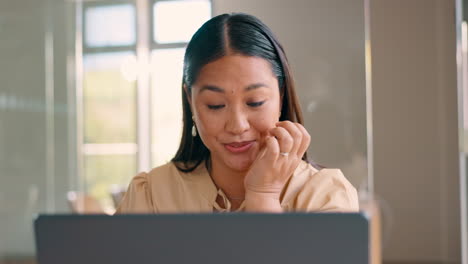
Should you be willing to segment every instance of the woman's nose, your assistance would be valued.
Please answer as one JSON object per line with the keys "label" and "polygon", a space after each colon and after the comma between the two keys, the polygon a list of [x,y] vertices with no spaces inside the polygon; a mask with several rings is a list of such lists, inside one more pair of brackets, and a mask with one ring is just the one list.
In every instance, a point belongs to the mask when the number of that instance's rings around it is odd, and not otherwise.
{"label": "woman's nose", "polygon": [[225,128],[227,132],[234,134],[241,134],[248,130],[250,127],[248,119],[246,114],[241,111],[237,110],[231,110],[226,121],[226,126]]}

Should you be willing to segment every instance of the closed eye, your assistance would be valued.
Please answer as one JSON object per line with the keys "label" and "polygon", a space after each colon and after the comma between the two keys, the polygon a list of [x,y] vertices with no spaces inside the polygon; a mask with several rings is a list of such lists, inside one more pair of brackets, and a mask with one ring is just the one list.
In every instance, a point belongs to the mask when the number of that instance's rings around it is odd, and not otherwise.
{"label": "closed eye", "polygon": [[252,102],[246,104],[249,106],[254,107],[258,107],[264,104],[265,101],[260,101],[262,102]]}
{"label": "closed eye", "polygon": [[209,109],[215,110],[220,109],[224,107],[224,105],[207,105]]}

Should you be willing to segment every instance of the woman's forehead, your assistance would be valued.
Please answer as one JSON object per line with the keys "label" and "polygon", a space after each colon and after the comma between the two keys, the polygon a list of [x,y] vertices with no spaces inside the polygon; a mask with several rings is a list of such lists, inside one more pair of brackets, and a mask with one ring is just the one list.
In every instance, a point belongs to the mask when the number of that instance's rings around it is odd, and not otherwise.
{"label": "woman's forehead", "polygon": [[275,84],[277,89],[277,79],[272,70],[269,62],[262,58],[250,56],[236,55],[228,55],[230,56],[225,56],[206,65],[200,71],[194,86],[200,88],[206,89],[207,86],[216,87],[226,90],[234,88],[238,89],[239,87],[248,91],[263,86],[274,88]]}

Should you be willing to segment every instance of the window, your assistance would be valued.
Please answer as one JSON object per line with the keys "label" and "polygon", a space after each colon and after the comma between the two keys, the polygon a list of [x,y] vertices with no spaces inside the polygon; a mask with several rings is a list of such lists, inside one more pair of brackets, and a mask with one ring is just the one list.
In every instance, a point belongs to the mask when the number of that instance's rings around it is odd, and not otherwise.
{"label": "window", "polygon": [[205,1],[163,1],[154,3],[153,10],[154,17],[153,22],[153,38],[156,43],[187,43],[198,28],[201,27],[204,22],[210,18],[211,10],[210,2]]}
{"label": "window", "polygon": [[[113,207],[109,189],[116,184],[125,187],[137,172],[166,163],[173,157],[180,142],[182,126],[181,83],[182,77],[183,57],[187,43],[198,28],[211,17],[211,2],[206,0],[149,1],[144,0],[135,2],[109,1],[89,2],[84,6],[83,41],[83,128],[82,149],[82,157],[84,168],[85,192],[100,200],[105,207]],[[145,91],[145,87],[149,87],[149,99],[138,95]],[[147,54],[149,58],[146,62],[141,54]],[[140,4],[151,8],[141,8]],[[150,142],[149,147],[142,142]],[[149,40],[148,44],[141,40]],[[145,14],[149,9],[151,14]]]}
{"label": "window", "polygon": [[134,45],[136,41],[135,16],[135,9],[133,5],[129,4],[119,4],[121,5],[97,6],[87,8],[85,12],[85,45],[91,47],[104,47],[113,46]]}

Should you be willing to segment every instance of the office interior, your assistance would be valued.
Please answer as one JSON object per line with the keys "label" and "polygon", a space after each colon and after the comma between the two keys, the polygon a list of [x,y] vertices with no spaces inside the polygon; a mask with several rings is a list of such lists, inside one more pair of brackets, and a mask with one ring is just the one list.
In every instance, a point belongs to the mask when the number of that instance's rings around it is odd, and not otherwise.
{"label": "office interior", "polygon": [[468,1],[460,0],[175,0],[0,0],[0,263],[37,263],[32,222],[39,213],[114,213],[120,194],[136,174],[168,162],[178,147],[181,121],[180,89],[183,52],[194,31],[206,20],[221,13],[244,12],[257,16],[270,27],[282,43],[288,56],[297,85],[306,127],[312,138],[308,153],[313,160],[328,167],[339,168],[358,191],[362,210],[368,210],[372,216],[372,263],[401,264],[468,263],[468,237],[466,159],[468,148]]}

